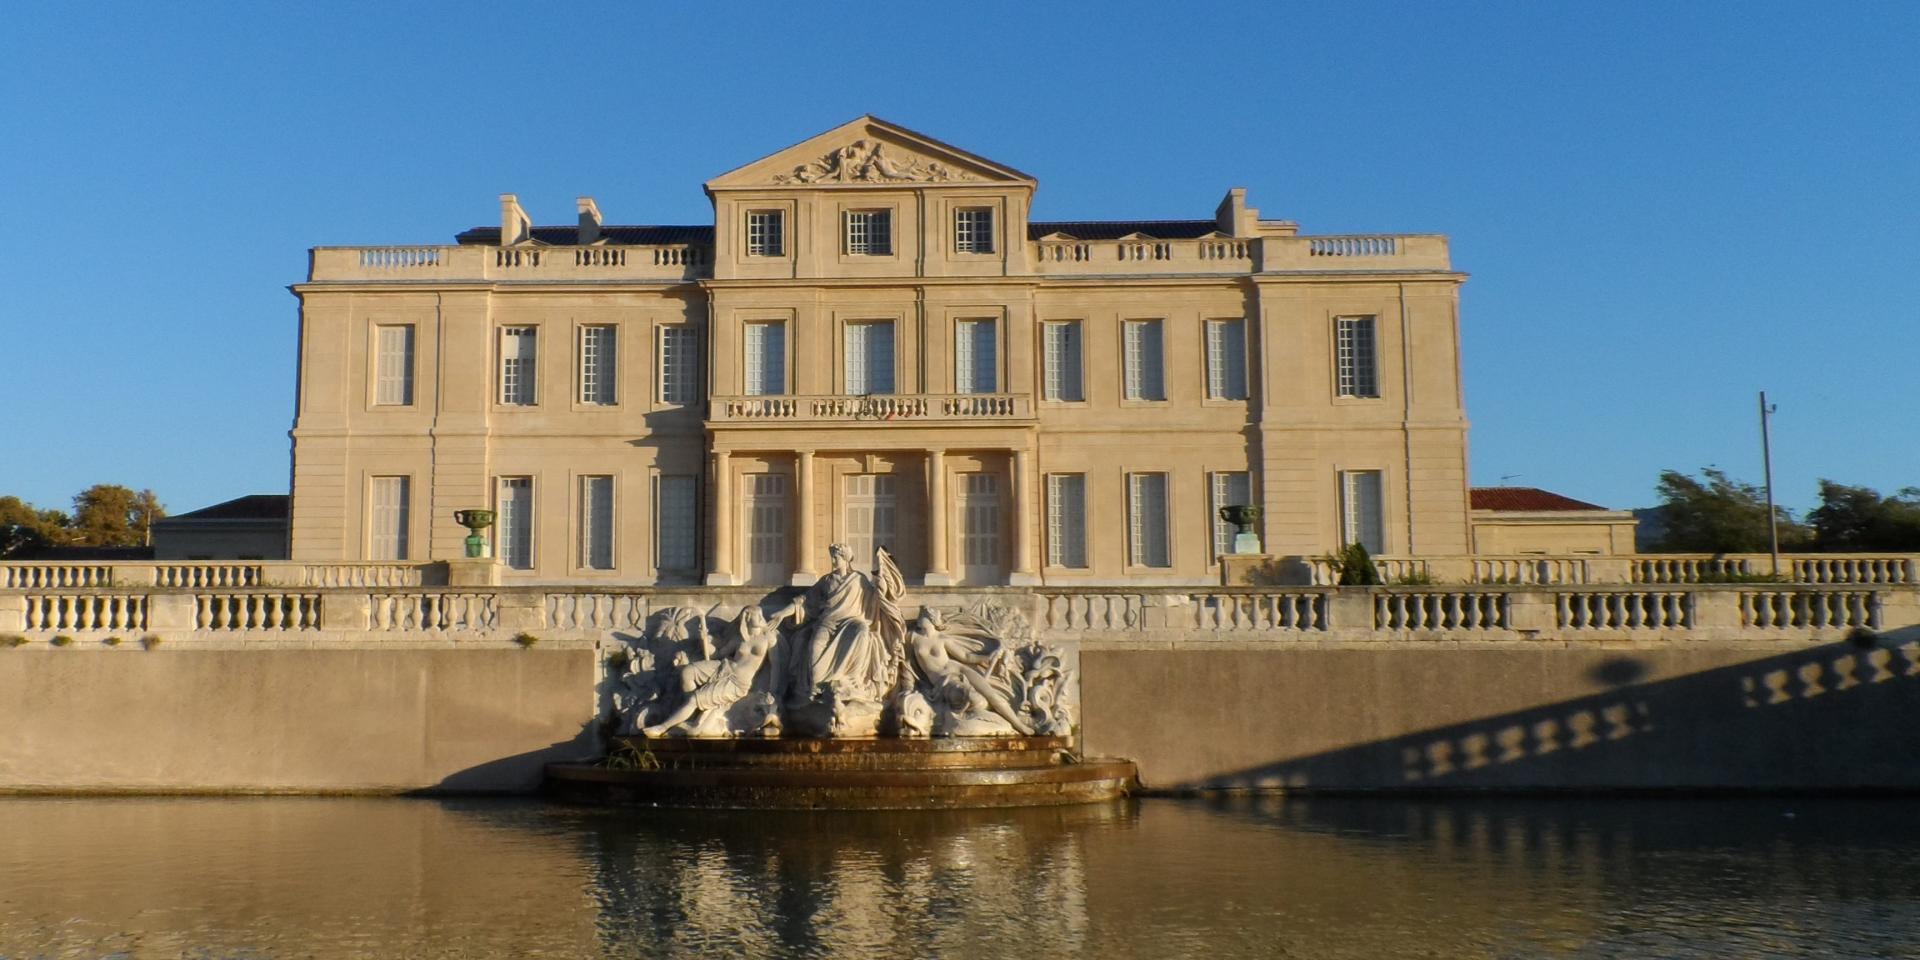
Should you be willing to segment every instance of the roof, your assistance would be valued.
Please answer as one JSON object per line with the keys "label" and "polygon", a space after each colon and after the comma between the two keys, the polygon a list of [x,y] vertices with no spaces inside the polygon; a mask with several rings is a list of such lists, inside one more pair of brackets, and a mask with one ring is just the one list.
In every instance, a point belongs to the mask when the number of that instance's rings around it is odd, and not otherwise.
{"label": "roof", "polygon": [[171,516],[155,521],[155,523],[183,520],[285,520],[289,517],[290,495],[247,495],[187,513]]}
{"label": "roof", "polygon": [[[1054,234],[1062,234],[1078,240],[1095,241],[1115,240],[1136,234],[1162,240],[1195,239],[1217,232],[1219,228],[1215,220],[1115,220],[1111,221],[1033,221],[1028,224],[1028,240],[1036,240]],[[608,225],[601,228],[601,236],[607,244],[625,245],[713,244],[714,228],[710,225]],[[531,231],[534,242],[556,246],[578,245],[578,226],[534,226]],[[498,226],[478,226],[456,234],[455,241],[462,245],[497,246],[501,240]]]}
{"label": "roof", "polygon": [[1567,497],[1534,487],[1475,487],[1470,490],[1470,509],[1501,511],[1603,511],[1609,508]]}

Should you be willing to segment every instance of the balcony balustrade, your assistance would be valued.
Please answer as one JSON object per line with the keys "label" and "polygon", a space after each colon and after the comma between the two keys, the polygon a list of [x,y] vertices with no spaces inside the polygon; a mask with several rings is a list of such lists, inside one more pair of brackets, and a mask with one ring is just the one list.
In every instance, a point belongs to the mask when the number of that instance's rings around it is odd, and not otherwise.
{"label": "balcony balustrade", "polygon": [[518,247],[461,246],[320,247],[313,250],[309,280],[316,282],[407,282],[668,281],[698,279],[711,276],[711,249],[701,245],[671,244],[663,245],[522,246]]}
{"label": "balcony balustrade", "polygon": [[709,420],[715,423],[742,424],[821,423],[912,424],[966,422],[1012,423],[1033,419],[1031,397],[1022,394],[986,394],[816,395],[718,396],[711,400]]}

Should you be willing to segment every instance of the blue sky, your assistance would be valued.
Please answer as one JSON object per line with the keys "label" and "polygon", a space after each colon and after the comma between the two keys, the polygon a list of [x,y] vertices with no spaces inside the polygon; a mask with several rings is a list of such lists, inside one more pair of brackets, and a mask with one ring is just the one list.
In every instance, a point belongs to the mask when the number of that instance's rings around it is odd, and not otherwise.
{"label": "blue sky", "polygon": [[1297,219],[1305,232],[1446,232],[1467,282],[1462,307],[1473,482],[1535,485],[1620,508],[1651,504],[1657,471],[1711,464],[1759,480],[1755,391],[1776,400],[1775,465],[1782,503],[1811,507],[1819,476],[1883,489],[1920,483],[1920,420],[1914,384],[1920,344],[1920,4],[1609,3],[911,4],[95,4],[11,5],[0,34],[0,260],[0,491],[56,507],[94,481],[153,488],[176,513],[247,493],[287,490],[297,310],[291,294],[312,245],[435,242],[497,218],[496,194],[516,191],[541,223],[568,223],[574,195],[594,195],[613,223],[711,222],[702,180],[869,111],[1036,175],[1038,219],[1208,217],[1227,186],[1245,186],[1264,216]]}

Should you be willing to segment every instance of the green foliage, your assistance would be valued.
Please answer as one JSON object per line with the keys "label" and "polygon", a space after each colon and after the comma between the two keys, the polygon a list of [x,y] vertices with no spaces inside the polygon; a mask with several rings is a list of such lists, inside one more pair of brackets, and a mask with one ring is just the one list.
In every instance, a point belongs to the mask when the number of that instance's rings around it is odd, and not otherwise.
{"label": "green foliage", "polygon": [[109,636],[102,641],[105,646],[116,647],[122,644],[122,638],[118,636]]}
{"label": "green foliage", "polygon": [[0,648],[11,648],[21,646],[28,642],[26,637],[21,635],[6,635],[0,637]]}
{"label": "green foliage", "polygon": [[49,643],[55,647],[65,647],[73,644],[73,637],[66,635],[56,635],[50,639]]}
{"label": "green foliage", "polygon": [[1776,575],[1769,572],[1746,572],[1735,570],[1707,570],[1699,573],[1691,582],[1709,584],[1772,583],[1787,582],[1788,578],[1784,574]]}
{"label": "green foliage", "polygon": [[663,764],[651,750],[639,747],[629,740],[624,740],[617,743],[604,760],[602,765],[609,769],[653,771],[663,769]]}
{"label": "green foliage", "polygon": [[15,496],[0,496],[0,559],[30,550],[64,543],[68,541],[70,520],[65,514],[55,510],[41,510]]}
{"label": "green foliage", "polygon": [[512,642],[524,649],[529,649],[539,642],[539,638],[531,633],[523,632],[516,635],[512,638]]}
{"label": "green foliage", "polygon": [[1393,584],[1410,586],[1417,585],[1423,586],[1436,584],[1438,582],[1428,570],[1421,570],[1417,572],[1410,571],[1397,575],[1393,580]]}
{"label": "green foliage", "polygon": [[1339,552],[1327,554],[1321,558],[1335,574],[1337,584],[1343,586],[1366,585],[1380,585],[1382,581],[1364,545],[1355,542]]}
{"label": "green foliage", "polygon": [[97,484],[75,496],[71,527],[73,542],[90,546],[139,546],[147,543],[151,521],[166,517],[165,509],[151,490],[134,491],[126,487],[114,484]]}
{"label": "green foliage", "polygon": [[143,649],[151,650],[159,646],[163,643],[163,638],[157,635],[146,635],[140,640]]}
{"label": "green foliage", "polygon": [[[1662,500],[1661,517],[1665,530],[1655,549],[1664,552],[1729,553],[1764,553],[1770,549],[1769,523],[1763,488],[1731,479],[1725,472],[1708,466],[1701,470],[1701,480],[1674,470],[1661,471],[1657,489]],[[1781,550],[1804,549],[1811,538],[1806,528],[1794,521],[1789,510],[1775,507]]]}
{"label": "green foliage", "polygon": [[1920,488],[1907,487],[1886,498],[1871,488],[1846,485],[1823,479],[1820,483],[1820,506],[1809,512],[1807,519],[1813,530],[1815,550],[1833,552],[1920,552]]}

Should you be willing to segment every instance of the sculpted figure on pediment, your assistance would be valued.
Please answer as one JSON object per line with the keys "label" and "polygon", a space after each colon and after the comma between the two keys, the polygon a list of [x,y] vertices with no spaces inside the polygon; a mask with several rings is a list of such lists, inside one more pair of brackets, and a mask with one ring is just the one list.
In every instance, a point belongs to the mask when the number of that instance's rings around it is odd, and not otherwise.
{"label": "sculpted figure on pediment", "polygon": [[791,172],[774,176],[774,183],[783,184],[918,182],[944,182],[976,179],[972,174],[935,161],[931,161],[889,150],[885,143],[870,139],[862,139],[830,152],[821,158],[795,167]]}

